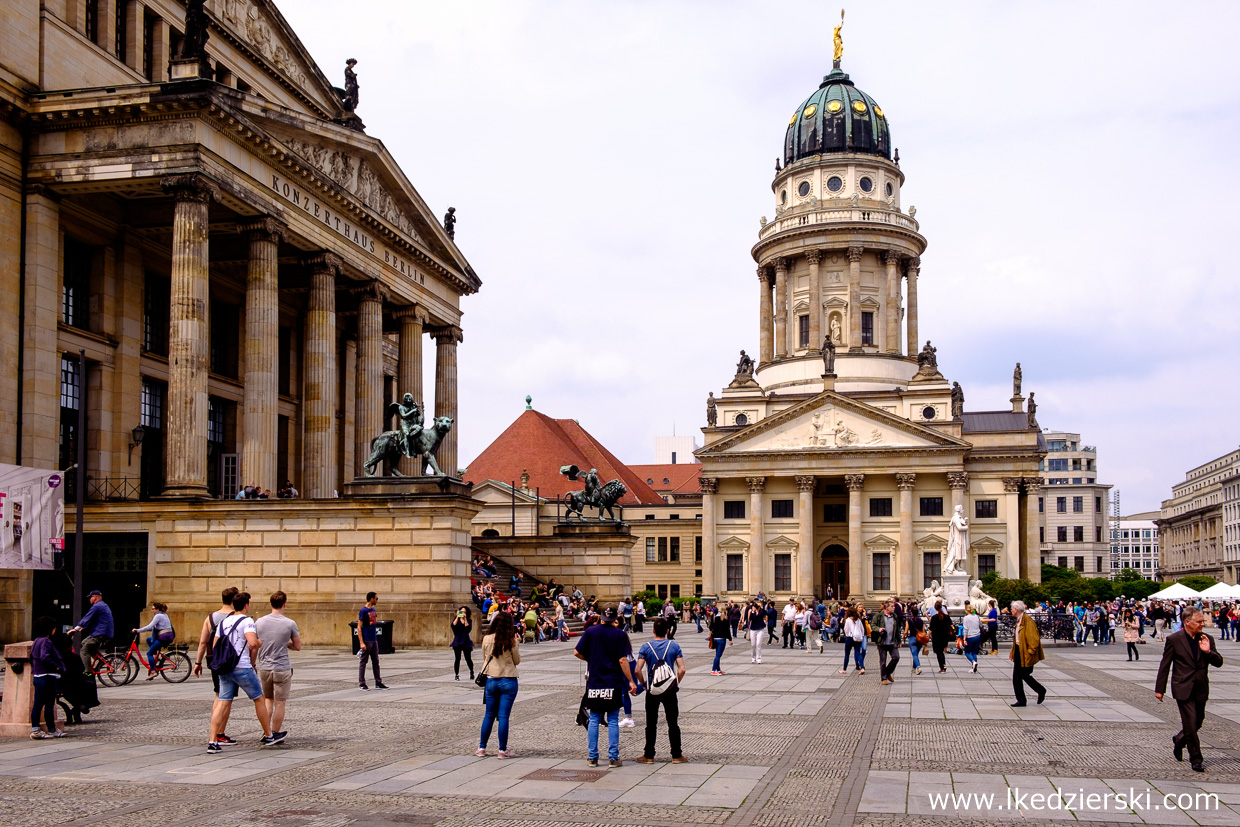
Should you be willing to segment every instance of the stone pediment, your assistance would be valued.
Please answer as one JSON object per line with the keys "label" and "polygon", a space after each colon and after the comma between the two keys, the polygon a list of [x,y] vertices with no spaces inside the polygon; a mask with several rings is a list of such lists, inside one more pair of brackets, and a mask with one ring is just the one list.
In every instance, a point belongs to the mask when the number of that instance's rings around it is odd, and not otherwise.
{"label": "stone pediment", "polygon": [[830,391],[826,392],[760,421],[698,452],[698,457],[740,453],[800,450],[818,452],[870,450],[897,448],[967,447],[967,443],[904,419],[888,412]]}
{"label": "stone pediment", "polygon": [[795,550],[799,545],[797,541],[782,535],[766,542],[767,549],[782,550]]}
{"label": "stone pediment", "polygon": [[914,545],[923,551],[934,551],[946,549],[947,545],[946,539],[937,535],[932,534],[915,541]]}
{"label": "stone pediment", "polygon": [[[474,487],[471,496],[488,504],[511,505],[514,497],[513,489],[509,485],[492,480],[486,480]],[[515,492],[516,502],[520,504],[531,504],[537,501],[536,497],[532,494],[527,494],[518,488]]]}
{"label": "stone pediment", "polygon": [[328,81],[277,9],[267,0],[216,0],[211,4],[215,22],[225,30],[228,37],[245,45],[256,59],[262,61],[312,98],[325,112],[334,113],[340,111],[340,102]]}
{"label": "stone pediment", "polygon": [[748,550],[750,546],[748,542],[735,536],[731,536],[718,543],[718,547],[723,550],[737,552],[743,552]]}
{"label": "stone pediment", "polygon": [[885,535],[880,534],[864,542],[863,545],[868,549],[888,550],[893,549],[899,545],[897,541]]}
{"label": "stone pediment", "polygon": [[970,550],[985,553],[996,551],[1002,548],[1003,544],[989,537],[983,537],[970,543]]}

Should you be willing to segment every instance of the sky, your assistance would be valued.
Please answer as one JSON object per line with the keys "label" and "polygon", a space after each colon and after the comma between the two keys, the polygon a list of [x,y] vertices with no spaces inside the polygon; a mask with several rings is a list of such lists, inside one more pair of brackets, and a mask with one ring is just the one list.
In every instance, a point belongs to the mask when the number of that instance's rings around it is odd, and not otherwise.
{"label": "sky", "polygon": [[[821,3],[724,0],[534,1],[282,0],[279,8],[332,82],[342,85],[343,61],[355,56],[366,133],[382,140],[436,215],[457,208],[456,242],[484,283],[480,293],[463,299],[465,339],[459,350],[459,460],[466,466],[524,410],[527,393],[541,413],[576,420],[627,463],[652,463],[655,436],[701,433],[706,395],[730,382],[740,348],[757,353],[758,315],[753,258],[760,216],[774,216],[771,182],[789,116],[831,69],[831,32],[840,10]],[[1238,3],[887,2],[848,6],[842,68],[885,109],[906,178],[901,204],[914,206],[927,244],[919,281],[920,331],[937,346],[941,372],[964,387],[969,411],[1007,408],[1013,363],[1022,362],[1025,393],[1036,391],[1042,426],[1075,432],[1098,449],[1099,480],[1116,486],[1124,514],[1156,509],[1189,469],[1240,446],[1237,372],[1240,296],[1232,200],[1240,190],[1240,81],[1233,38],[1240,21]],[[429,392],[434,347],[427,347]]]}

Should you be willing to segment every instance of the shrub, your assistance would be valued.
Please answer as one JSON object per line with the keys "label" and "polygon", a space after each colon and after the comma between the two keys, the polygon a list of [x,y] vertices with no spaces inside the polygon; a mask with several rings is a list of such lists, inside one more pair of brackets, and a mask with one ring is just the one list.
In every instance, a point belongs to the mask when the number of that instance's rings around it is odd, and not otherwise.
{"label": "shrub", "polygon": [[645,613],[647,618],[653,618],[659,614],[662,610],[665,602],[656,596],[644,600],[645,606]]}
{"label": "shrub", "polygon": [[1215,578],[1203,575],[1191,575],[1180,578],[1176,582],[1196,591],[1200,592],[1214,585],[1218,582]]}

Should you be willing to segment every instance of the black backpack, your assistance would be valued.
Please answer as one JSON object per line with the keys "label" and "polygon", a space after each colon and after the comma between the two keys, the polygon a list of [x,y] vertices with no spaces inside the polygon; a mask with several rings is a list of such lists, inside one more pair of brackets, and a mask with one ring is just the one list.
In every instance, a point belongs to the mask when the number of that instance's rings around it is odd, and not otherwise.
{"label": "black backpack", "polygon": [[[229,674],[234,671],[240,659],[240,653],[232,643],[232,635],[241,624],[238,620],[227,635],[221,636],[217,634],[208,663],[209,668],[218,675]],[[222,630],[224,620],[217,626],[217,632]],[[235,612],[227,617],[235,616]]]}

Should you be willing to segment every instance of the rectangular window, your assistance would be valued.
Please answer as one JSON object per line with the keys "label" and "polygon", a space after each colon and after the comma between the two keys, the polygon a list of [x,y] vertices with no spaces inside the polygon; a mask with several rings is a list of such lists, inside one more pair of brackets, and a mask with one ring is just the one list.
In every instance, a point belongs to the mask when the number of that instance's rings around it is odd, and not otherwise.
{"label": "rectangular window", "polygon": [[1074,567],[1076,571],[1081,572],[1085,572],[1084,559],[1086,559],[1082,556],[1075,556],[1074,559]]}
{"label": "rectangular window", "polygon": [[1099,555],[1096,559],[1096,569],[1094,570],[1101,572],[1103,569],[1103,558]]}
{"label": "rectangular window", "polygon": [[1038,497],[1038,513],[1044,513],[1044,497]]}
{"label": "rectangular window", "polygon": [[997,518],[997,500],[977,500],[975,503],[975,518]]}
{"label": "rectangular window", "polygon": [[148,428],[163,429],[163,419],[165,388],[164,384],[155,380],[143,378],[140,403],[141,407],[141,424]]}
{"label": "rectangular window", "polygon": [[823,523],[847,523],[847,504],[824,504],[824,514]]}
{"label": "rectangular window", "polygon": [[668,538],[664,537],[659,537],[657,543],[657,562],[668,562]]}
{"label": "rectangular window", "polygon": [[809,319],[809,315],[800,315],[798,318],[798,339],[800,348],[807,348],[809,345],[809,336],[810,332]]}
{"label": "rectangular window", "polygon": [[1048,462],[1048,470],[1052,472],[1061,472],[1069,470],[1068,461],[1067,459],[1050,459]]}
{"label": "rectangular window", "polygon": [[1056,497],[1056,513],[1067,513],[1067,497]]}
{"label": "rectangular window", "polygon": [[920,516],[943,516],[943,497],[922,497],[920,500]]}
{"label": "rectangular window", "polygon": [[1095,497],[1095,512],[1100,514],[1103,510],[1102,505],[1102,497]]}
{"label": "rectangular window", "polygon": [[656,539],[653,537],[646,537],[646,562],[651,563],[656,562]]}
{"label": "rectangular window", "polygon": [[670,598],[675,599],[680,597],[680,584],[670,584]]}
{"label": "rectangular window", "polygon": [[1045,540],[1045,527],[1039,525],[1039,542],[1044,544]]}
{"label": "rectangular window", "polygon": [[1095,542],[1102,542],[1102,526],[1095,526]]}
{"label": "rectangular window", "polygon": [[890,591],[890,553],[873,553],[873,589],[876,591]]}
{"label": "rectangular window", "polygon": [[791,554],[776,554],[774,557],[774,590],[778,592],[787,592],[792,590],[792,575]]}
{"label": "rectangular window", "polygon": [[743,555],[739,554],[729,554],[726,558],[726,572],[727,588],[729,592],[738,592],[743,591],[744,586],[743,567]]}
{"label": "rectangular window", "polygon": [[788,519],[793,518],[794,514],[793,509],[793,500],[788,500],[780,499],[771,501],[772,510],[771,515],[773,519]]}
{"label": "rectangular window", "polygon": [[159,17],[149,10],[145,10],[143,24],[143,68],[146,79],[151,82],[154,78],[154,57],[153,50],[155,25]]}
{"label": "rectangular window", "polygon": [[1072,484],[1077,485],[1082,484],[1082,478],[1072,478]]}
{"label": "rectangular window", "polygon": [[220,302],[212,302],[210,312],[210,371],[219,375],[235,379],[239,376],[239,345],[238,341],[239,321],[239,306]]}
{"label": "rectangular window", "polygon": [[127,15],[125,7],[126,3],[117,3],[115,9],[115,36],[114,49],[115,55],[119,60],[124,61],[127,42],[128,41],[127,22]]}
{"label": "rectangular window", "polygon": [[168,355],[169,315],[170,305],[170,281],[148,271],[145,275],[144,294],[144,316],[143,349],[150,353],[163,356]]}
{"label": "rectangular window", "polygon": [[98,0],[85,0],[84,5],[84,15],[83,28],[85,36],[93,42],[97,42],[98,26]]}
{"label": "rectangular window", "polygon": [[874,314],[871,312],[862,312],[861,316],[862,326],[862,345],[874,345],[874,333],[873,324]]}
{"label": "rectangular window", "polygon": [[1067,564],[1068,558],[1063,556],[1057,558],[1057,563],[1058,567],[1063,568],[1067,568]]}
{"label": "rectangular window", "polygon": [[923,556],[923,588],[929,588],[932,580],[941,581],[941,552],[925,552]]}
{"label": "rectangular window", "polygon": [[657,588],[658,597],[662,600],[666,600],[668,596],[668,586],[665,584],[659,584]]}
{"label": "rectangular window", "polygon": [[1057,526],[1057,542],[1063,543],[1067,541],[1067,526]]}
{"label": "rectangular window", "polygon": [[66,237],[64,243],[64,257],[62,295],[62,323],[82,329],[88,329],[88,316],[90,281],[93,252],[89,246],[76,240]]}
{"label": "rectangular window", "polygon": [[1083,526],[1073,526],[1073,542],[1084,542],[1084,530]]}
{"label": "rectangular window", "polygon": [[669,560],[672,562],[680,562],[680,537],[671,537],[669,545]]}
{"label": "rectangular window", "polygon": [[992,554],[979,554],[977,557],[977,574],[978,578],[983,578],[988,574],[996,570],[996,555]]}
{"label": "rectangular window", "polygon": [[288,327],[280,327],[278,334],[279,349],[278,366],[278,394],[291,395],[291,362],[290,355],[292,351],[292,330]]}
{"label": "rectangular window", "polygon": [[62,355],[61,364],[59,440],[59,468],[67,468],[76,462],[76,441],[81,389],[81,373],[79,359]]}
{"label": "rectangular window", "polygon": [[225,401],[214,397],[208,397],[208,442],[213,444],[222,445],[225,441],[224,431]]}
{"label": "rectangular window", "polygon": [[698,536],[694,538],[695,543],[694,558],[694,562],[698,564],[702,562],[702,536]]}
{"label": "rectangular window", "polygon": [[1075,457],[1072,461],[1072,465],[1071,470],[1076,471],[1082,471],[1082,466],[1081,459]]}
{"label": "rectangular window", "polygon": [[892,498],[883,498],[871,497],[869,501],[870,517],[891,517],[893,513],[892,508]]}
{"label": "rectangular window", "polygon": [[1072,509],[1074,513],[1083,513],[1083,508],[1084,498],[1081,496],[1073,496]]}
{"label": "rectangular window", "polygon": [[744,519],[746,515],[746,503],[743,501],[724,501],[724,519]]}

